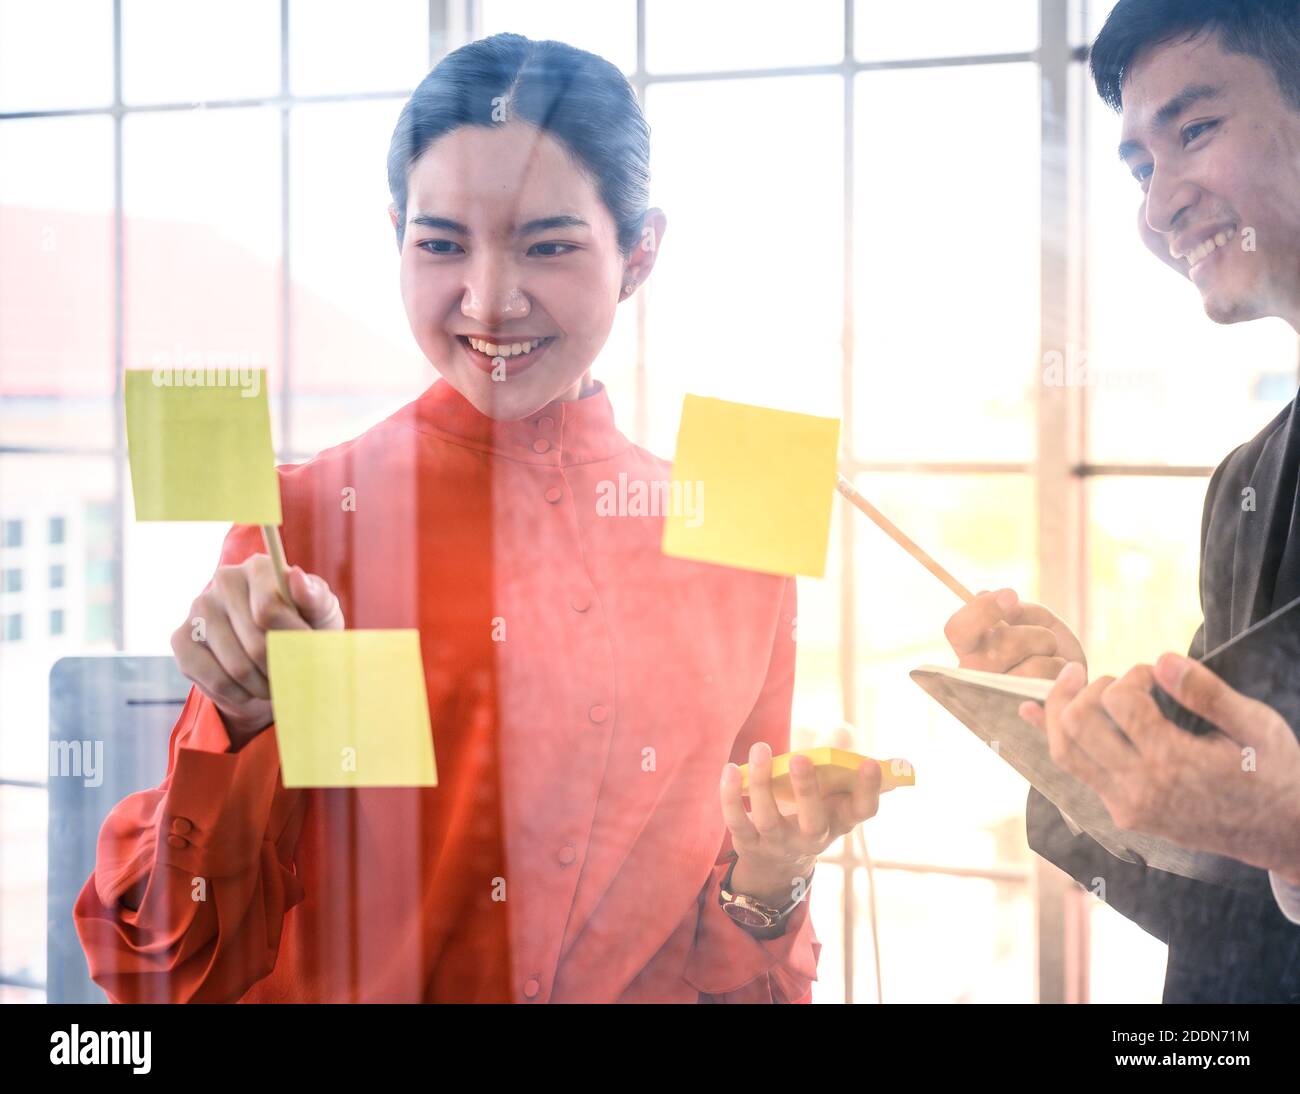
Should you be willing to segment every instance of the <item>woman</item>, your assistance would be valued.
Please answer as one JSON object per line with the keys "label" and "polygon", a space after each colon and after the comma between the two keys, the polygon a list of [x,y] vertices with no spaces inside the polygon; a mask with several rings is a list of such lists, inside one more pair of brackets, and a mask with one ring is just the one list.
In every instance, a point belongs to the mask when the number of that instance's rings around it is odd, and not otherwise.
{"label": "woman", "polygon": [[[866,763],[855,791],[822,800],[807,762],[796,767],[799,814],[781,818],[770,791],[770,755],[787,750],[794,670],[795,583],[789,579],[664,557],[661,516],[600,516],[601,483],[668,480],[671,469],[617,431],[606,391],[590,374],[616,310],[652,269],[666,221],[647,206],[649,131],[627,80],[605,60],[562,44],[503,34],[458,49],[429,73],[401,112],[387,164],[405,305],[416,342],[442,378],[411,404],[354,440],[279,471],[294,607],[280,600],[255,527],[232,527],[216,575],[172,638],[178,664],[195,685],[173,733],[164,783],[120,802],[101,829],[97,865],[73,913],[94,979],[117,1001],[793,1001],[807,999],[819,949],[804,899],[817,853],[877,808],[878,767]],[[265,664],[267,629],[342,626],[419,629],[440,782],[438,788],[285,790],[281,784]],[[736,761],[754,765],[751,815],[742,807]],[[193,618],[205,619],[206,642],[193,641]]]}

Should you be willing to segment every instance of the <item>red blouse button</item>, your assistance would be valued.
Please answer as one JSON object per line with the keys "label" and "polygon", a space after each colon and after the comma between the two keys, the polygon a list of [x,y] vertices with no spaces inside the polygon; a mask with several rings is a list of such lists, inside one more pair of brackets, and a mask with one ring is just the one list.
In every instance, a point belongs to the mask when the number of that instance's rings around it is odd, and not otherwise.
{"label": "red blouse button", "polygon": [[539,438],[533,442],[532,448],[536,452],[540,454],[548,451],[551,446],[550,442],[544,439]]}
{"label": "red blouse button", "polygon": [[577,593],[572,597],[570,602],[573,610],[579,613],[587,612],[591,605],[591,599],[586,593]]}
{"label": "red blouse button", "polygon": [[568,865],[574,862],[576,858],[576,850],[571,846],[565,846],[558,852],[558,859],[563,865]]}
{"label": "red blouse button", "polygon": [[171,831],[182,835],[186,834],[192,830],[193,826],[192,822],[188,819],[183,817],[176,817],[171,824]]}
{"label": "red blouse button", "polygon": [[597,723],[602,723],[606,718],[608,714],[607,708],[602,705],[594,705],[589,710],[589,716],[592,722]]}
{"label": "red blouse button", "polygon": [[167,837],[167,843],[170,847],[178,849],[188,846],[188,841],[180,836],[172,834]]}
{"label": "red blouse button", "polygon": [[546,416],[539,419],[537,424],[540,429],[548,431],[554,427],[554,419],[548,416]]}
{"label": "red blouse button", "polygon": [[525,982],[524,989],[524,995],[530,999],[534,998],[540,993],[540,982],[535,978],[530,978]]}
{"label": "red blouse button", "polygon": [[545,499],[548,503],[555,504],[559,502],[563,496],[563,492],[561,488],[556,486],[552,486],[546,490],[544,495]]}

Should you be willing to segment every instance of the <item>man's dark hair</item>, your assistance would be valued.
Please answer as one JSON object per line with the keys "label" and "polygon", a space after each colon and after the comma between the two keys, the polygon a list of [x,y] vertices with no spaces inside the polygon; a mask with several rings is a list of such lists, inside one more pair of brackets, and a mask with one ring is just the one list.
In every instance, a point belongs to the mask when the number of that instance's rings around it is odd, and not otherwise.
{"label": "man's dark hair", "polygon": [[1091,49],[1091,70],[1100,97],[1116,111],[1122,111],[1122,85],[1131,67],[1140,56],[1152,48],[1176,40],[1186,41],[1202,33],[1217,33],[1223,50],[1255,57],[1271,69],[1285,101],[1300,112],[1300,0],[1118,0]]}

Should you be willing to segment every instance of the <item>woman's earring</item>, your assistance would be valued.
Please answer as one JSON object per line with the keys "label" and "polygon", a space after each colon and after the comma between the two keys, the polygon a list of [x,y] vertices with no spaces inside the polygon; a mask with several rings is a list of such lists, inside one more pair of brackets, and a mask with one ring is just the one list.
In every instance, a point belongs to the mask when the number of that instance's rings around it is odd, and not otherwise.
{"label": "woman's earring", "polygon": [[635,279],[623,286],[623,291],[624,295],[630,294],[634,289],[637,283]]}

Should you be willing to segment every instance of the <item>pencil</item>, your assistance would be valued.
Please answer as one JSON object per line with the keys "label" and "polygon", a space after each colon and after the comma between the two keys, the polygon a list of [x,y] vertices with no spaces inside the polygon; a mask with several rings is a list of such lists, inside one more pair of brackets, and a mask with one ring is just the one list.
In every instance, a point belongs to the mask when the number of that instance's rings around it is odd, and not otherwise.
{"label": "pencil", "polygon": [[837,489],[852,504],[863,513],[914,558],[950,589],[968,603],[974,598],[972,593],[861,495],[843,474],[837,474]]}
{"label": "pencil", "polygon": [[290,593],[287,579],[285,554],[278,527],[274,525],[260,525],[267,552],[272,562],[279,591],[286,603],[292,607],[297,607]]}

